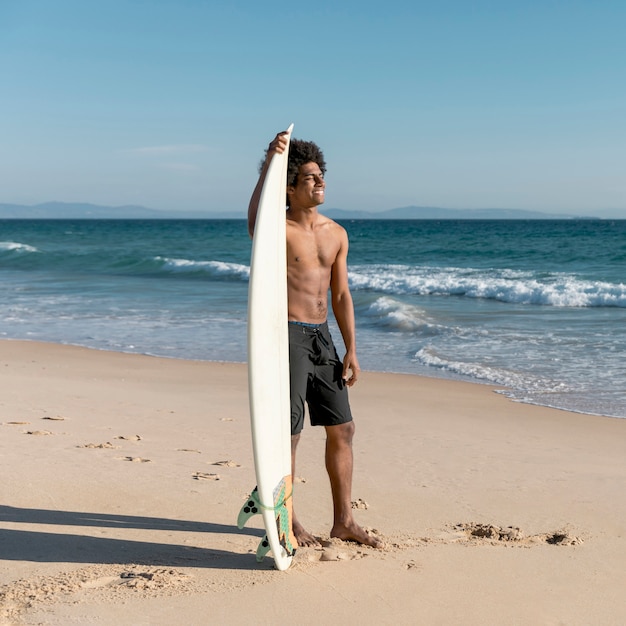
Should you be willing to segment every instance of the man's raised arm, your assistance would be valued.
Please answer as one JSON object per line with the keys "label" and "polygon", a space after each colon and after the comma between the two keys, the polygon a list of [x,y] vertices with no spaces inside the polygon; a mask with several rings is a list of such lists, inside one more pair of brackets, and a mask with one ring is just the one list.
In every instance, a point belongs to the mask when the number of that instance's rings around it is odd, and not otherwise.
{"label": "man's raised arm", "polygon": [[251,238],[253,237],[255,227],[258,208],[262,189],[270,162],[274,154],[282,154],[287,146],[287,138],[288,130],[278,133],[267,149],[265,159],[261,168],[260,175],[250,200],[248,210],[248,231]]}

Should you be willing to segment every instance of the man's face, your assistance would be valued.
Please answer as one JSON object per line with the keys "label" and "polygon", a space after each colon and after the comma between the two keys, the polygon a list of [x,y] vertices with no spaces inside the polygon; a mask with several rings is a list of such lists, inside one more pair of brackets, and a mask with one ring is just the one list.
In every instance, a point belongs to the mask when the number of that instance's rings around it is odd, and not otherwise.
{"label": "man's face", "polygon": [[290,199],[290,207],[307,208],[317,206],[323,203],[325,198],[325,184],[322,172],[317,163],[310,162],[301,166],[299,170],[297,180],[295,186],[287,186],[287,193]]}

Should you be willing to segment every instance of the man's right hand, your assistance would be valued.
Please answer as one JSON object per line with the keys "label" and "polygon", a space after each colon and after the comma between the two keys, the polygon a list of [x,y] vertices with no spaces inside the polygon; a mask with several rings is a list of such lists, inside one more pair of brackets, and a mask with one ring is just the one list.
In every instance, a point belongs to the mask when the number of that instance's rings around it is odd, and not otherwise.
{"label": "man's right hand", "polygon": [[288,140],[287,142],[288,131],[279,132],[269,145],[267,152],[267,158],[269,159],[275,153],[282,154],[285,150],[287,146]]}

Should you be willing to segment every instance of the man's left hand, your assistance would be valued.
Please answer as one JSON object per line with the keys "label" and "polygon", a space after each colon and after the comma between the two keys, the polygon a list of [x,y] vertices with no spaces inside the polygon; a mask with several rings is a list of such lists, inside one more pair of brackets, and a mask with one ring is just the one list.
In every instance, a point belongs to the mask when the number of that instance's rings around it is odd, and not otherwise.
{"label": "man's left hand", "polygon": [[349,353],[344,357],[343,364],[343,368],[342,377],[346,385],[349,387],[353,386],[357,382],[361,370],[355,355]]}

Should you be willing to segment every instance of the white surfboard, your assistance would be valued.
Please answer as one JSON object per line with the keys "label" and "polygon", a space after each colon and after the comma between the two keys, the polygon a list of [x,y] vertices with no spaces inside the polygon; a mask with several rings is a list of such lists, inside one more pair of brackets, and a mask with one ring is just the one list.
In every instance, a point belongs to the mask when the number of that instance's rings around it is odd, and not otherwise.
{"label": "white surfboard", "polygon": [[[257,561],[262,561],[267,552],[271,551],[277,568],[282,571],[289,567],[297,545],[292,529],[292,498],[289,356],[286,261],[286,186],[288,148],[281,154],[275,154],[270,163],[260,197],[252,247],[248,311],[248,367],[251,428],[257,485],[239,514],[238,525],[241,529],[251,515],[259,513],[263,516],[266,534],[257,551]],[[287,138],[291,136],[293,124],[289,127]]]}

